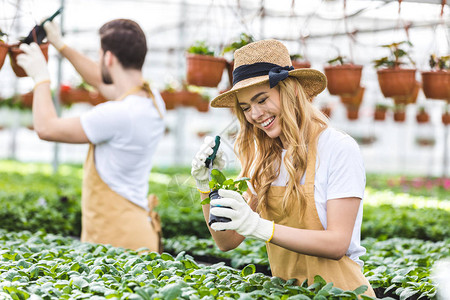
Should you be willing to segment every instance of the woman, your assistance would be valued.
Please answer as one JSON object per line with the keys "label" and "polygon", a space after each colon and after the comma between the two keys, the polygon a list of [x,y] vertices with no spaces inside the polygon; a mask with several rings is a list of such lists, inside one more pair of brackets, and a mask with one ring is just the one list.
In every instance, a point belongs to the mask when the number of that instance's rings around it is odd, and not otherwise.
{"label": "woman", "polygon": [[[233,107],[240,123],[240,130],[235,145],[242,167],[241,175],[248,177],[255,193],[246,202],[238,192],[224,190],[218,192],[224,198],[211,201],[211,205],[227,206],[231,208],[213,207],[210,212],[217,216],[231,218],[230,222],[218,222],[211,225],[210,231],[217,245],[224,251],[234,249],[247,237],[256,238],[266,242],[272,275],[285,279],[296,278],[299,285],[307,278],[311,285],[315,275],[320,275],[327,281],[344,290],[352,290],[361,285],[368,285],[367,295],[376,296],[361,269],[363,263],[358,257],[366,252],[360,244],[360,233],[362,217],[362,202],[365,185],[365,172],[358,145],[351,137],[328,126],[326,117],[311,104],[311,99],[326,88],[326,78],[320,71],[309,69],[293,69],[288,51],[283,44],[275,40],[264,40],[249,44],[235,52],[235,68],[233,72],[233,89],[216,97],[210,104],[214,107]],[[192,171],[203,199],[207,197],[208,188],[204,160],[211,152],[215,142],[208,138],[193,160]],[[209,215],[210,205],[204,205],[203,209],[206,221]],[[218,155],[218,166],[223,165],[222,155]]]}

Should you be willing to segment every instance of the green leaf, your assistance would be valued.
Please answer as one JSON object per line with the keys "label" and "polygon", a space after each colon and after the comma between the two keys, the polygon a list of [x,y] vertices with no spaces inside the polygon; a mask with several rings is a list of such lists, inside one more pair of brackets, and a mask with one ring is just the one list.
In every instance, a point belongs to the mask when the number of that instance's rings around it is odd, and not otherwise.
{"label": "green leaf", "polygon": [[160,292],[164,297],[165,300],[173,300],[180,296],[182,294],[181,287],[178,283],[173,283],[168,285],[167,285],[160,290]]}
{"label": "green leaf", "polygon": [[246,276],[254,274],[256,272],[256,268],[255,265],[251,264],[249,265],[248,265],[241,271],[241,275],[244,277],[246,277]]}
{"label": "green leaf", "polygon": [[358,295],[362,294],[368,290],[368,287],[366,285],[362,285],[358,287],[359,288],[354,289],[354,292]]}
{"label": "green leaf", "polygon": [[211,172],[211,177],[216,180],[218,184],[223,185],[224,181],[225,183],[226,178],[221,171],[217,170],[218,169],[213,169]]}

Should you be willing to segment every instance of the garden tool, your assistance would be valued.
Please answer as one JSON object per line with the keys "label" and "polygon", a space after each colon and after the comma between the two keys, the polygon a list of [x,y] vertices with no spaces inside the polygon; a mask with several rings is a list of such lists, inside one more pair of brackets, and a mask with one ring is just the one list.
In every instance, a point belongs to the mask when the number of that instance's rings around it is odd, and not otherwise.
{"label": "garden tool", "polygon": [[46,33],[43,27],[44,24],[48,21],[52,21],[56,16],[62,12],[63,8],[61,7],[52,15],[43,21],[40,25],[36,25],[30,32],[27,37],[26,37],[20,42],[28,44],[35,42],[38,44],[41,44],[43,40],[46,36]]}
{"label": "garden tool", "polygon": [[[211,180],[211,173],[214,159],[215,159],[218,149],[220,145],[220,136],[216,136],[215,139],[215,145],[213,148],[213,152],[205,161],[205,165],[209,170],[209,180]],[[232,219],[222,217],[218,217],[214,215],[210,214],[209,216],[209,220],[208,224],[210,225],[216,222],[230,222],[231,220]],[[211,191],[209,195],[210,199],[214,199],[221,198],[218,193],[218,191],[214,190],[215,191]]]}

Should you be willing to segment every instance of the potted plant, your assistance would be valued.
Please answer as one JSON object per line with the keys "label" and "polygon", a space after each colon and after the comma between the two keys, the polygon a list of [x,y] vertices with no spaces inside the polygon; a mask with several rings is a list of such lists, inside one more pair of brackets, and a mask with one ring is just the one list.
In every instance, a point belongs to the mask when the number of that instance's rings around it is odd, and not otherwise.
{"label": "potted plant", "polygon": [[187,49],[187,82],[193,85],[209,87],[217,87],[222,77],[224,68],[226,67],[227,61],[223,58],[214,56],[214,51],[209,48],[204,41],[197,41],[192,46]]}
{"label": "potted plant", "polygon": [[403,104],[396,104],[394,107],[394,115],[393,117],[395,122],[404,122],[406,119],[406,112],[405,105]]}
{"label": "potted plant", "polygon": [[418,111],[416,115],[416,119],[419,124],[425,123],[429,122],[430,117],[425,108],[426,107],[421,106]]}
{"label": "potted plant", "polygon": [[[227,55],[225,54],[230,53],[232,56],[236,50],[246,45],[255,41],[252,35],[245,33],[241,33],[238,40],[232,42],[223,48],[222,55]],[[234,61],[231,57],[231,61],[227,61],[227,66],[226,64],[229,81],[229,86],[231,87],[232,86],[233,78]]]}
{"label": "potted plant", "polygon": [[388,105],[379,103],[375,105],[374,118],[374,120],[379,121],[384,121],[386,117],[386,113],[388,109]]}
{"label": "potted plant", "polygon": [[420,87],[415,79],[416,68],[408,69],[400,67],[406,64],[405,58],[407,58],[412,65],[415,66],[414,62],[406,51],[401,48],[404,45],[413,46],[409,41],[401,41],[390,44],[380,46],[386,48],[390,51],[390,55],[373,61],[377,70],[378,81],[384,97],[393,97],[395,102],[398,104],[402,103],[407,104],[412,100],[408,100],[414,92],[414,90]]}
{"label": "potted plant", "polygon": [[[15,44],[9,46],[9,50],[10,62],[13,70],[17,77],[27,77],[27,75],[25,71],[17,64],[17,56],[23,53],[23,52],[19,47],[21,43],[20,41],[19,43]],[[46,60],[48,61],[48,51],[49,43],[47,42],[39,45],[40,48]]]}
{"label": "potted plant", "polygon": [[347,96],[354,95],[358,92],[358,88],[360,87],[360,83],[362,72],[362,65],[356,65],[345,60],[345,57],[339,56],[335,58],[328,61],[329,65],[324,68],[324,71],[328,81],[327,87],[331,95],[343,95]]}
{"label": "potted plant", "polygon": [[79,85],[73,88],[69,85],[63,84],[60,87],[59,94],[60,102],[67,105],[70,105],[74,103],[89,103],[93,105],[97,105],[108,100],[102,95],[93,87],[84,81],[82,81]]}
{"label": "potted plant", "polygon": [[303,56],[300,54],[292,54],[290,56],[294,69],[306,68],[310,68],[311,67],[311,63],[307,60],[305,60]]}
{"label": "potted plant", "polygon": [[5,33],[0,30],[0,68],[1,69],[4,63],[6,56],[8,52],[8,47],[7,43],[5,43],[3,39],[6,35]]}
{"label": "potted plant", "polygon": [[361,105],[363,98],[365,90],[365,88],[363,87],[358,87],[355,93],[354,94],[346,95],[342,95],[340,96],[341,102],[345,105],[347,112],[347,118],[350,120],[354,120],[358,119],[359,113],[359,109]]}
{"label": "potted plant", "polygon": [[199,93],[198,88],[188,86],[184,83],[181,87],[175,83],[171,83],[166,85],[165,89],[160,93],[165,103],[167,110],[175,109],[176,107],[183,106],[188,106],[197,107],[197,105],[202,98],[202,95]]}
{"label": "potted plant", "polygon": [[422,72],[422,85],[423,91],[426,97],[430,99],[439,99],[446,100],[450,103],[450,56],[441,56],[439,57],[432,53],[429,60],[431,71]]}
{"label": "potted plant", "polygon": [[[211,172],[211,179],[209,185],[211,192],[209,193],[209,197],[201,201],[201,205],[209,204],[211,199],[216,199],[221,198],[218,193],[219,189],[224,189],[236,191],[241,194],[242,194],[247,190],[248,186],[246,181],[250,179],[246,177],[234,180],[230,178],[228,180],[222,172],[214,168]],[[227,222],[231,219],[215,216],[210,214],[208,224],[210,225],[215,222]]]}

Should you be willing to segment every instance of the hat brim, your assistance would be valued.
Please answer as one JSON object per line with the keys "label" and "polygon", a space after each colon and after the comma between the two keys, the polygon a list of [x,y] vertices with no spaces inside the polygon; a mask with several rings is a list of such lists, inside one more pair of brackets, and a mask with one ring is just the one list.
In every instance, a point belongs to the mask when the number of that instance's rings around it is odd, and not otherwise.
{"label": "hat brim", "polygon": [[[305,68],[289,71],[289,77],[294,77],[300,82],[308,98],[310,99],[316,96],[326,88],[327,84],[326,76],[318,70]],[[268,75],[261,76],[254,77],[243,80],[237,83],[228,91],[221,94],[214,98],[211,102],[211,107],[234,107],[236,100],[236,93],[244,89],[266,83],[270,80]]]}

